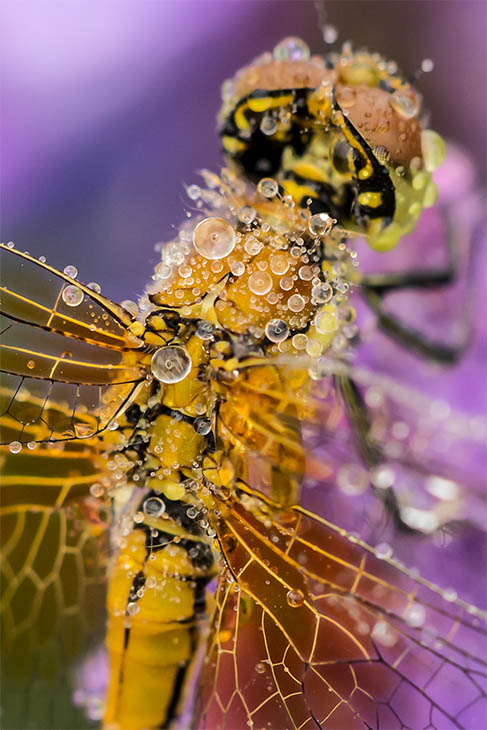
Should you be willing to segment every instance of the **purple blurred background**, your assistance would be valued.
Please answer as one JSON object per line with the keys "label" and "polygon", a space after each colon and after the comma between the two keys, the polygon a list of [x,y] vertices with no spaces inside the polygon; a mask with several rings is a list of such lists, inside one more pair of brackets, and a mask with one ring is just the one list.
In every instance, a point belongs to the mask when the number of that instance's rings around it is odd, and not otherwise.
{"label": "purple blurred background", "polygon": [[[4,0],[2,7],[2,135],[1,236],[60,268],[71,262],[79,268],[81,281],[99,281],[105,294],[118,300],[140,295],[156,259],[152,245],[171,236],[172,227],[184,218],[183,185],[196,180],[195,171],[202,167],[217,168],[221,161],[215,123],[221,82],[241,66],[288,34],[302,36],[316,53],[323,50],[314,1],[147,0],[70,0],[69,4],[58,0]],[[348,39],[396,59],[406,74],[413,76],[423,58],[433,58],[436,69],[420,81],[436,130],[466,146],[477,161],[479,177],[485,176],[485,34],[486,4],[481,0],[381,2],[351,0],[326,2],[327,20],[339,29],[339,42]]]}

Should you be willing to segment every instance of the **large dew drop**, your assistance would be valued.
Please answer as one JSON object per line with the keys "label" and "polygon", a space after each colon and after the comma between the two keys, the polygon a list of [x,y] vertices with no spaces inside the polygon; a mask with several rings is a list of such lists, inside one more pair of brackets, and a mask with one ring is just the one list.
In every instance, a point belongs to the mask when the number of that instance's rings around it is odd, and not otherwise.
{"label": "large dew drop", "polygon": [[289,328],[286,322],[280,319],[276,318],[269,321],[266,325],[265,329],[265,333],[267,337],[270,341],[274,343],[278,343],[284,341],[287,337],[289,333]]}
{"label": "large dew drop", "polygon": [[161,382],[168,384],[179,382],[185,378],[191,370],[192,362],[188,352],[184,347],[178,346],[170,346],[161,348],[154,353],[151,362],[151,369],[154,376]]}
{"label": "large dew drop", "polygon": [[235,232],[231,224],[227,221],[223,219],[215,217],[203,219],[195,228],[193,234],[193,245],[197,252],[206,259],[215,260],[224,258],[232,252],[235,246],[236,241]]}
{"label": "large dew drop", "polygon": [[84,296],[82,290],[78,287],[74,285],[70,285],[65,287],[62,293],[62,298],[65,303],[69,306],[74,307],[79,306],[83,302]]}
{"label": "large dew drop", "polygon": [[276,61],[285,61],[308,60],[310,57],[310,50],[306,43],[298,37],[290,36],[283,39],[280,43],[276,45],[273,51],[273,56]]}

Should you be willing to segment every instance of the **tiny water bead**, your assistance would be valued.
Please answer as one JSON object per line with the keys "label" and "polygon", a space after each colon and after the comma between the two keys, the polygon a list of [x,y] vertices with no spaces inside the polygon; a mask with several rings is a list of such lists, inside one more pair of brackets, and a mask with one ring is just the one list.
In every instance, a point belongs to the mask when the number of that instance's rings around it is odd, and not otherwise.
{"label": "tiny water bead", "polygon": [[271,275],[264,271],[258,271],[249,276],[249,288],[252,293],[257,295],[262,296],[266,294],[271,290],[273,281]]}
{"label": "tiny water bead", "polygon": [[278,43],[273,50],[273,56],[276,61],[287,61],[308,60],[310,57],[310,50],[307,44],[300,38],[292,36],[288,36]]}
{"label": "tiny water bead", "polygon": [[327,236],[331,231],[333,227],[335,221],[331,216],[326,213],[320,213],[314,215],[310,217],[308,226],[311,234],[315,236]]}
{"label": "tiny water bead", "polygon": [[286,597],[288,604],[293,608],[302,606],[304,602],[304,593],[300,590],[294,590],[292,589],[287,592]]}
{"label": "tiny water bead", "polygon": [[210,321],[202,320],[198,324],[196,330],[196,334],[200,339],[205,340],[209,340],[213,338],[214,330],[214,325],[209,322]]}
{"label": "tiny water bead", "polygon": [[269,258],[270,267],[272,272],[277,275],[282,275],[286,274],[288,270],[290,265],[289,261],[289,257],[284,253],[274,253]]}
{"label": "tiny water bead", "polygon": [[185,348],[180,346],[168,346],[159,349],[154,354],[151,361],[151,369],[154,376],[161,382],[168,384],[179,382],[189,375],[192,366],[192,362],[189,354]]}
{"label": "tiny water bead", "polygon": [[65,274],[71,278],[76,278],[78,271],[76,267],[72,265],[69,265],[64,268],[64,274]]}
{"label": "tiny water bead", "polygon": [[144,501],[143,508],[144,513],[149,517],[158,517],[162,515],[165,511],[165,505],[162,499],[155,497],[149,497]]}
{"label": "tiny water bead", "polygon": [[287,337],[289,333],[289,328],[286,322],[278,318],[274,318],[267,323],[265,328],[265,332],[266,336],[271,342],[278,343],[284,341]]}
{"label": "tiny water bead", "polygon": [[295,294],[290,296],[287,303],[289,310],[295,313],[301,312],[305,306],[305,302],[302,296],[298,294]]}
{"label": "tiny water bead", "polygon": [[419,104],[417,99],[398,91],[396,91],[389,97],[389,102],[391,106],[398,114],[400,116],[406,119],[411,119],[416,116],[419,110]]}
{"label": "tiny water bead", "polygon": [[87,286],[88,288],[97,293],[101,293],[101,286],[96,282],[90,282]]}
{"label": "tiny water bead", "polygon": [[223,258],[230,254],[234,248],[236,243],[235,231],[230,223],[222,218],[211,217],[203,220],[198,223],[193,232],[193,245],[197,252],[203,257],[211,260],[215,260]]}
{"label": "tiny water bead", "polygon": [[20,452],[22,449],[22,444],[18,441],[13,441],[8,445],[9,450],[12,454],[16,454]]}
{"label": "tiny water bead", "polygon": [[138,313],[138,306],[135,301],[131,300],[125,300],[121,302],[121,306],[134,317],[137,317]]}
{"label": "tiny water bead", "polygon": [[278,183],[272,178],[267,177],[260,180],[257,186],[257,190],[262,196],[270,199],[276,196],[279,190]]}
{"label": "tiny water bead", "polygon": [[264,134],[269,136],[274,134],[277,129],[277,124],[276,120],[273,116],[267,115],[262,118],[260,125],[260,129]]}
{"label": "tiny water bead", "polygon": [[62,296],[63,301],[69,306],[74,307],[79,306],[83,302],[84,296],[82,290],[78,287],[74,285],[69,285],[63,289]]}
{"label": "tiny water bead", "polygon": [[206,435],[210,433],[211,429],[211,423],[209,419],[204,417],[200,417],[195,419],[193,426],[195,431],[201,435]]}

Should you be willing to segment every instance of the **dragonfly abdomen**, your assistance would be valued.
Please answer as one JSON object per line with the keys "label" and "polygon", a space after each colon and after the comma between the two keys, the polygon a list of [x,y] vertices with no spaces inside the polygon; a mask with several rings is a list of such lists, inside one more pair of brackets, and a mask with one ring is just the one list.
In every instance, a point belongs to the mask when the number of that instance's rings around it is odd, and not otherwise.
{"label": "dragonfly abdomen", "polygon": [[[205,609],[205,585],[214,573],[214,562],[211,547],[201,537],[190,532],[169,515],[165,514],[165,518],[146,516],[144,522],[137,522],[137,516],[145,513],[137,511],[132,531],[122,540],[116,562],[111,571],[108,601],[108,629],[106,642],[110,658],[111,668],[104,726],[128,730],[166,727],[177,714],[184,696],[184,689],[198,643],[199,631]],[[142,508],[150,513],[151,502],[162,501],[152,492],[144,497]],[[186,505],[178,500],[171,503],[175,510],[188,509]]]}

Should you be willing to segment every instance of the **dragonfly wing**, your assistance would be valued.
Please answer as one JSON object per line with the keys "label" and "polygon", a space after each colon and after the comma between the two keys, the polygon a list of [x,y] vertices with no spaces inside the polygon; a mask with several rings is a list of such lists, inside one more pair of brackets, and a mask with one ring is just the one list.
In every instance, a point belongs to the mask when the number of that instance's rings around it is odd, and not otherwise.
{"label": "dragonfly wing", "polygon": [[473,608],[442,595],[440,590],[390,561],[380,559],[364,544],[297,506],[273,520],[271,515],[255,516],[255,499],[252,510],[234,502],[216,527],[231,581],[221,579],[208,661],[208,673],[200,727],[212,728],[251,727],[349,730],[353,728],[404,730],[411,727],[437,729],[479,727],[486,709],[485,676],[485,617]]}
{"label": "dragonfly wing", "polygon": [[[1,603],[3,674],[2,684],[4,717],[8,727],[29,727],[34,720],[37,727],[75,727],[66,723],[74,711],[71,705],[72,686],[69,681],[69,669],[86,652],[90,641],[101,640],[104,622],[105,558],[107,554],[105,520],[98,502],[90,494],[89,488],[99,477],[91,439],[60,444],[40,445],[33,451],[25,449],[20,454],[11,454],[5,446],[0,453],[3,463],[0,514],[2,596]],[[64,696],[64,711],[58,708],[57,698]],[[9,725],[9,721],[26,724]]]}
{"label": "dragonfly wing", "polygon": [[[134,321],[130,314],[95,291],[32,257],[2,244],[0,248],[1,295],[0,326],[2,341],[0,352],[2,379],[0,394],[0,411],[3,429],[0,439],[2,443],[56,440],[90,436],[102,430],[124,406],[144,374],[139,363],[141,342],[133,335]],[[55,407],[60,404],[64,405],[61,410]]]}

